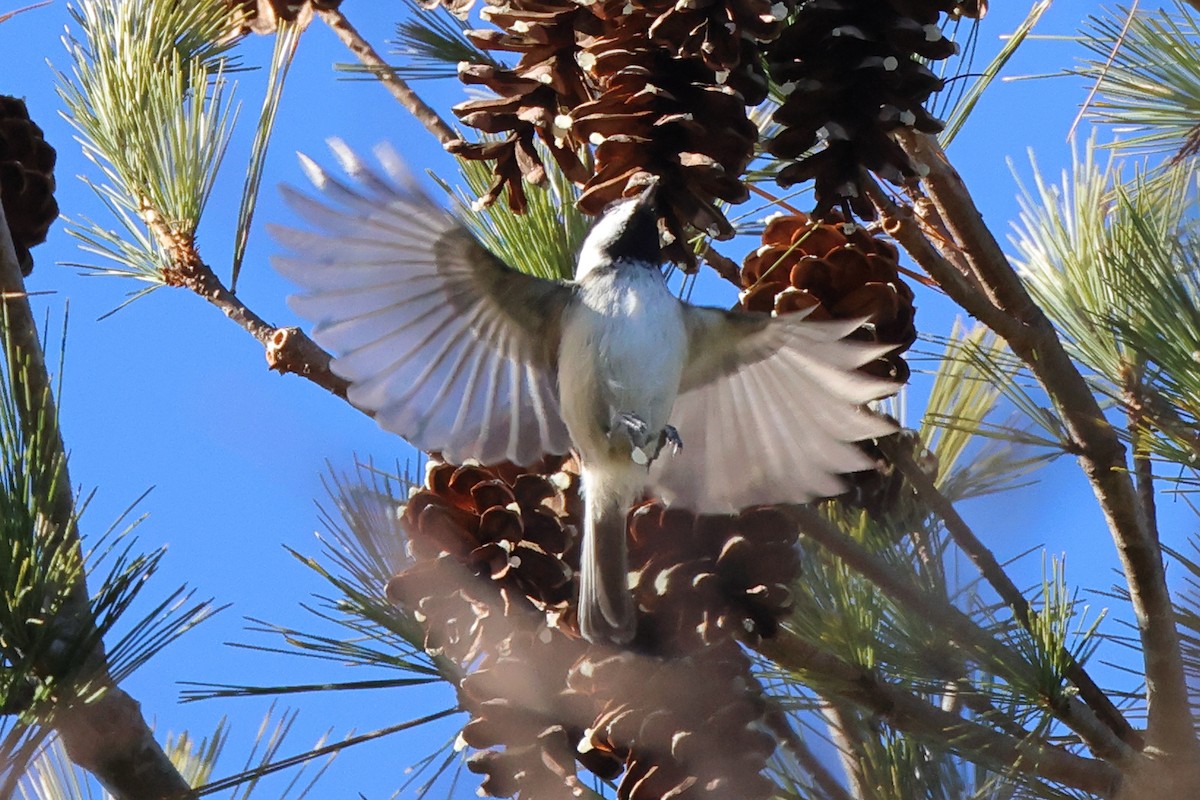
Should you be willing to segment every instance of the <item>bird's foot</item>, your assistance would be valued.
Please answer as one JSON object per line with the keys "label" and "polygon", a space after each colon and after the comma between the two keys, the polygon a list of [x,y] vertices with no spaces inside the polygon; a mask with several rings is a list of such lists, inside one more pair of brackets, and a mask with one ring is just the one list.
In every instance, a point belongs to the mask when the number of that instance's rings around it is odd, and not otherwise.
{"label": "bird's foot", "polygon": [[614,412],[610,424],[609,439],[614,442],[622,440],[626,441],[635,449],[645,447],[651,440],[648,424],[639,416],[632,412]]}
{"label": "bird's foot", "polygon": [[658,445],[658,449],[655,455],[656,458],[667,444],[671,444],[671,455],[677,455],[683,448],[683,443],[676,428],[670,425],[665,425],[660,434]]}

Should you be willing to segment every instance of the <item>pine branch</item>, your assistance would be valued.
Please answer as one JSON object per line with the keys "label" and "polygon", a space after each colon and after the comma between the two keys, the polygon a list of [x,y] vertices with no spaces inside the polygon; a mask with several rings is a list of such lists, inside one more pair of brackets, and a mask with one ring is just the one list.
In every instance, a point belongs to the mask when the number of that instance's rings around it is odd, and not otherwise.
{"label": "pine branch", "polygon": [[331,356],[297,327],[275,327],[264,320],[226,287],[210,266],[203,261],[190,238],[174,234],[163,225],[151,222],[150,226],[154,234],[171,258],[171,266],[162,272],[165,284],[186,288],[208,301],[263,345],[268,366],[281,373],[291,373],[307,379],[338,397],[345,399],[349,383],[330,370]]}
{"label": "pine branch", "polygon": [[[961,550],[970,558],[981,574],[1012,610],[1018,621],[1028,630],[1034,613],[1018,587],[1013,583],[991,551],[979,540],[951,502],[938,490],[933,481],[913,459],[911,453],[884,440],[883,445],[885,454],[911,484],[922,502],[942,520],[948,533]],[[1082,666],[1065,650],[1062,655],[1067,665],[1065,675],[1079,690],[1081,697],[1097,715],[1122,741],[1139,750],[1145,745],[1139,736],[1106,694],[1095,683]]]}
{"label": "pine branch", "polygon": [[788,669],[820,676],[823,689],[872,712],[896,728],[928,741],[937,742],[980,762],[992,765],[1000,772],[1011,772],[1039,778],[1102,796],[1112,796],[1121,782],[1121,773],[1109,763],[1076,755],[1057,748],[1020,740],[935,707],[919,697],[884,681],[868,670],[850,663],[782,629],[778,635],[761,643],[758,648],[762,654]]}
{"label": "pine branch", "polygon": [[315,12],[333,31],[347,47],[384,85],[393,96],[443,145],[459,137],[453,129],[398,76],[367,40],[363,38],[338,8],[328,9],[319,9]]}
{"label": "pine branch", "polygon": [[[85,581],[82,577],[69,588],[63,609],[54,621],[64,642],[94,641],[80,674],[90,685],[105,691],[93,702],[76,701],[55,709],[52,721],[73,761],[96,775],[116,798],[160,798],[188,796],[190,789],[154,738],[137,701],[115,685],[109,673],[104,648],[96,629]],[[63,442],[57,424],[50,379],[36,326],[6,220],[0,206],[0,298],[12,352],[23,358],[23,371],[26,381],[25,392],[14,392],[23,426],[34,427],[39,414],[53,426],[47,439],[62,465],[49,512],[48,529],[60,540],[58,546],[79,552],[80,548]]]}
{"label": "pine branch", "polygon": [[[1002,314],[993,329],[1007,340],[1014,353],[1028,364],[1060,411],[1082,467],[1102,507],[1122,563],[1146,661],[1148,720],[1147,739],[1152,746],[1189,761],[1197,757],[1178,633],[1159,548],[1148,525],[1126,466],[1124,447],[1077,368],[1066,353],[1049,319],[1030,297],[981,216],[962,181],[934,139],[906,130],[896,137],[913,160],[928,169],[922,184],[970,265],[975,276]],[[953,299],[973,314],[982,303],[978,293],[964,290],[963,282],[948,276],[943,286]]]}
{"label": "pine branch", "polygon": [[[968,616],[948,603],[941,601],[900,577],[884,563],[809,507],[799,507],[793,510],[802,534],[842,560],[845,564],[868,580],[892,600],[944,629],[950,638],[968,648],[974,648],[1014,674],[1019,674],[1027,667],[1024,663],[981,628]],[[1093,752],[1111,762],[1122,764],[1133,760],[1137,753],[1100,721],[1092,710],[1077,698],[1068,695],[1048,699],[1054,715],[1076,733]]]}

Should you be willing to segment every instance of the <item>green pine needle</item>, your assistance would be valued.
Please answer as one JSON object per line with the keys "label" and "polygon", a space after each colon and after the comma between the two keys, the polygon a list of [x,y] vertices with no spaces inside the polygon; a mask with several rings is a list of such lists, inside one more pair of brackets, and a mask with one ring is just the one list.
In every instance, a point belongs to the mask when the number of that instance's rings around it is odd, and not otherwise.
{"label": "green pine needle", "polygon": [[1113,144],[1125,153],[1173,156],[1195,152],[1200,141],[1200,39],[1195,8],[1178,0],[1170,8],[1152,10],[1119,7],[1107,13],[1090,17],[1077,40],[1092,54],[1074,71],[1095,82],[1095,97],[1086,109],[1093,120],[1111,126],[1124,137]]}
{"label": "green pine needle", "polygon": [[93,187],[132,235],[124,239],[91,222],[72,226],[73,234],[125,268],[96,270],[158,282],[163,255],[149,240],[163,248],[176,239],[193,239],[227,144],[236,114],[226,74],[235,66],[228,61],[230,14],[223,0],[182,4],[167,0],[82,0],[70,10],[76,27],[63,38],[72,61],[71,73],[57,72],[59,93],[66,106],[65,118],[78,130],[85,155],[104,175],[105,183]]}
{"label": "green pine needle", "polygon": [[568,280],[572,278],[578,252],[589,226],[587,219],[577,208],[578,189],[557,168],[553,159],[543,152],[548,180],[544,187],[528,186],[528,208],[524,214],[517,214],[501,201],[478,211],[474,209],[475,199],[486,194],[493,179],[490,166],[486,162],[461,160],[459,164],[465,187],[454,192],[449,184],[436,176],[433,177],[454,199],[460,210],[460,215],[485,246],[504,261],[522,272],[553,280]]}

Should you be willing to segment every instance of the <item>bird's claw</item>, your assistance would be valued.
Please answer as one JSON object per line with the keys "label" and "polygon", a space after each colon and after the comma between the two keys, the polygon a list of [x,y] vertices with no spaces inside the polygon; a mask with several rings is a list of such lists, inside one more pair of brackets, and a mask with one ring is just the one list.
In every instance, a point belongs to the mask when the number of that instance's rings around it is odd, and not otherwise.
{"label": "bird's claw", "polygon": [[617,436],[627,439],[631,446],[630,456],[634,463],[647,467],[659,456],[666,445],[670,444],[672,455],[681,451],[683,444],[678,432],[673,426],[667,425],[654,437],[650,433],[648,424],[639,416],[631,412],[618,412],[613,414],[609,435],[610,440]]}
{"label": "bird's claw", "polygon": [[683,443],[676,428],[670,425],[666,425],[661,432],[656,457],[667,444],[671,445],[671,451],[672,455],[678,454],[683,448]]}
{"label": "bird's claw", "polygon": [[611,439],[619,435],[627,439],[634,449],[643,448],[650,442],[649,426],[640,416],[631,412],[615,412],[611,422],[609,437]]}

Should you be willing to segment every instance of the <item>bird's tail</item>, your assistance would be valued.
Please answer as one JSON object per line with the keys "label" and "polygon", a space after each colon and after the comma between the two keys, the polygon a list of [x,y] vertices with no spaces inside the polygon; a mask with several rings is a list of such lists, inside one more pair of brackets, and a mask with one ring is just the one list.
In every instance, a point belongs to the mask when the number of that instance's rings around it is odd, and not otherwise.
{"label": "bird's tail", "polygon": [[627,514],[632,497],[631,493],[603,478],[595,471],[585,469],[583,477],[584,498],[586,507],[582,548],[579,608],[579,622],[582,635],[589,641],[625,644],[634,636],[635,620],[633,601],[627,586],[628,576],[626,533]]}

